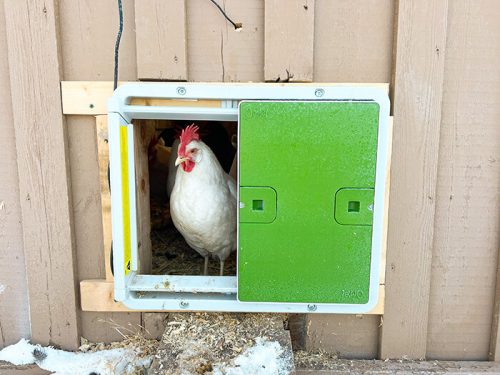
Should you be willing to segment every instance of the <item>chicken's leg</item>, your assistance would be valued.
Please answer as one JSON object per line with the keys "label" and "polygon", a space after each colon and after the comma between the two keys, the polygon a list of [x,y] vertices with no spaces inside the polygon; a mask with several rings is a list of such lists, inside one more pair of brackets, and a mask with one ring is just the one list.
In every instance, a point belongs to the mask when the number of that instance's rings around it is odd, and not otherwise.
{"label": "chicken's leg", "polygon": [[208,275],[208,256],[209,255],[205,256],[204,269],[204,274],[205,276]]}
{"label": "chicken's leg", "polygon": [[220,276],[223,276],[224,265],[224,261],[221,260],[220,263]]}

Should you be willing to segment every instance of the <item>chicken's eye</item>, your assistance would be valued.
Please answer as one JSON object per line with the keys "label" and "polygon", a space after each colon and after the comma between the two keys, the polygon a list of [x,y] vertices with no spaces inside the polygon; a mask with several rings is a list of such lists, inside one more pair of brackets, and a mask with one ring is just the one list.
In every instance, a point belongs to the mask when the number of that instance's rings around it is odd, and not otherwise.
{"label": "chicken's eye", "polygon": [[199,150],[195,148],[190,150],[190,154],[194,155],[194,154]]}

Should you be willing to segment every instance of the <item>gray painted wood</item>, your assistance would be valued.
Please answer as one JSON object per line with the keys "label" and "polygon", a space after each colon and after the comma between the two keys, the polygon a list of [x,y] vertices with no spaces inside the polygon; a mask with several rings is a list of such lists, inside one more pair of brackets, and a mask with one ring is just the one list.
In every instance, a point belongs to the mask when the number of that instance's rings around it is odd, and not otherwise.
{"label": "gray painted wood", "polygon": [[[0,348],[17,342],[20,337],[30,337],[30,331],[28,297],[25,268],[21,214],[19,198],[19,183],[17,165],[17,155],[15,145],[15,139],[10,86],[10,80],[7,54],[1,54],[0,59],[0,106],[0,161],[0,230]],[[0,0],[0,50],[7,51],[7,43],[5,30],[4,1]]]}
{"label": "gray painted wood", "polygon": [[61,110],[60,82],[62,77],[59,55],[59,43],[57,23],[57,10],[55,1],[36,2],[28,1],[5,0],[5,13],[13,113],[16,142],[20,197],[23,226],[23,237],[29,295],[32,342],[56,345],[69,349],[79,346],[79,331],[77,310],[73,222],[66,126]]}
{"label": "gray painted wood", "polygon": [[416,2],[400,0],[398,4],[396,45],[394,61],[395,65],[393,108],[394,122],[388,238],[386,265],[386,296],[380,348],[380,358],[400,358],[404,356],[417,359],[426,357],[431,266],[434,230],[434,217],[436,197],[436,184],[441,116],[441,108],[448,11],[448,2],[428,0]]}

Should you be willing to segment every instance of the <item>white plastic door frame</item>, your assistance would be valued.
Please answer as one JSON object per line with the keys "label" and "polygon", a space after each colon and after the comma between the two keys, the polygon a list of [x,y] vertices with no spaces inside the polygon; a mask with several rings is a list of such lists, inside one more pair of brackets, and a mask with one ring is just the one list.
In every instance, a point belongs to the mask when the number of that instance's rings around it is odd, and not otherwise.
{"label": "white plastic door frame", "polygon": [[[383,219],[385,203],[385,184],[387,175],[389,102],[387,93],[383,88],[375,86],[353,86],[324,84],[310,85],[266,84],[131,83],[119,87],[110,99],[108,106],[113,252],[115,292],[115,299],[131,309],[144,310],[167,310],[257,312],[365,313],[374,308],[378,300],[381,249],[383,245]],[[137,275],[138,262],[135,171],[133,136],[134,129],[131,123],[133,119],[204,120],[238,121],[238,102],[242,100],[310,100],[365,101],[376,102],[380,105],[376,174],[374,218],[373,225],[369,302],[362,305],[348,304],[282,303],[261,303],[241,302],[237,301],[237,276],[191,276]],[[131,105],[132,98],[170,99],[183,100],[221,100],[221,107],[163,106]]]}

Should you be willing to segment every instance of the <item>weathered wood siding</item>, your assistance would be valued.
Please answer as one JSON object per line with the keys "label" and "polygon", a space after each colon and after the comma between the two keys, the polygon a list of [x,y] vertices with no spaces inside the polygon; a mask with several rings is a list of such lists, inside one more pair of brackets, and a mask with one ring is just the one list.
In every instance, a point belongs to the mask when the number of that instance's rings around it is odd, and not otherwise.
{"label": "weathered wood siding", "polygon": [[427,351],[427,357],[441,359],[486,359],[488,354],[494,301],[500,233],[500,25],[500,3],[494,0],[449,0],[447,47],[445,51],[445,64],[435,219]]}
{"label": "weathered wood siding", "polygon": [[59,42],[59,27],[56,0],[41,2],[6,0],[4,4],[13,122],[14,127],[21,213],[23,225],[23,241],[30,308],[31,338],[34,343],[47,344],[75,349],[79,344],[78,334],[79,330],[77,304],[78,291],[75,276],[74,235],[68,153],[66,123],[61,111],[60,81],[62,76]]}
{"label": "weathered wood siding", "polygon": [[[314,82],[390,82],[391,76],[394,11],[394,0],[372,1],[359,0],[354,1],[344,0],[338,1],[316,0],[314,39]],[[337,315],[308,315],[306,345],[308,349],[323,349],[338,353],[342,356],[350,358],[375,358],[378,352],[380,317],[369,315],[363,316]]]}
{"label": "weathered wood siding", "polygon": [[[498,262],[500,210],[500,88],[500,2],[493,0],[410,1],[406,0],[312,0],[295,1],[233,0],[218,1],[232,19],[244,26],[237,32],[208,0],[174,0],[169,8],[162,0],[124,0],[124,29],[120,53],[120,80],[172,80],[237,82],[275,80],[330,82],[390,82],[394,116],[394,129],[387,265],[385,316],[309,315],[293,324],[307,336],[298,341],[310,349],[325,349],[350,358],[400,357],[454,359],[499,359],[498,317],[500,302],[500,289],[496,288]],[[95,119],[83,116],[66,116],[77,279],[105,278]],[[62,75],[64,80],[110,81],[113,76],[113,48],[118,27],[116,1],[67,0],[58,2]],[[5,212],[0,209],[0,245],[8,244],[17,257],[6,269],[0,261],[0,284],[9,277],[19,288],[1,296],[17,307],[0,304],[0,326],[17,314],[20,318],[18,327],[9,327],[9,340],[28,334],[26,285],[18,273],[24,262],[13,122],[8,110],[12,104],[2,96],[0,113],[5,131],[0,134],[2,158],[13,162],[1,167],[0,175],[9,187],[0,186],[0,201],[10,202]],[[161,316],[150,314],[78,313],[82,335],[92,340],[110,340],[120,338],[110,324],[101,322],[112,319],[122,325],[145,325],[157,331]],[[0,56],[0,86],[8,91],[8,67],[5,58]],[[4,44],[0,14],[0,48]],[[0,258],[6,251],[0,247]]]}
{"label": "weathered wood siding", "polygon": [[[67,116],[69,149],[75,229],[78,280],[97,278],[105,278],[102,222],[95,122],[92,116]],[[113,56],[116,35],[118,28],[118,13],[116,1],[108,0],[99,2],[99,6],[92,0],[67,0],[59,2],[63,74],[65,80],[112,80],[114,63]],[[141,321],[141,314],[115,313],[108,314],[87,312],[80,312],[81,326],[81,335],[90,340],[100,341],[118,340],[122,337],[113,327],[111,320],[120,326],[137,328]],[[124,18],[124,27],[120,51],[120,80],[135,80],[137,76],[135,37],[134,1],[128,0],[123,2]]]}
{"label": "weathered wood siding", "polygon": [[395,41],[393,67],[394,74],[392,99],[394,122],[391,174],[391,184],[387,251],[386,290],[387,299],[380,347],[380,358],[399,358],[406,355],[415,358],[425,358],[426,353],[430,278],[434,229],[435,195],[438,158],[444,64],[448,10],[447,1],[422,0],[417,3],[409,1],[399,1],[396,13]]}
{"label": "weathered wood siding", "polygon": [[[0,61],[0,112],[0,347],[17,342],[20,337],[29,337],[31,333],[29,319],[28,295],[27,290],[23,245],[21,213],[19,197],[19,184],[13,120],[8,62],[8,54],[0,54]],[[4,1],[0,0],[0,51],[7,51],[7,46],[4,11]]]}

